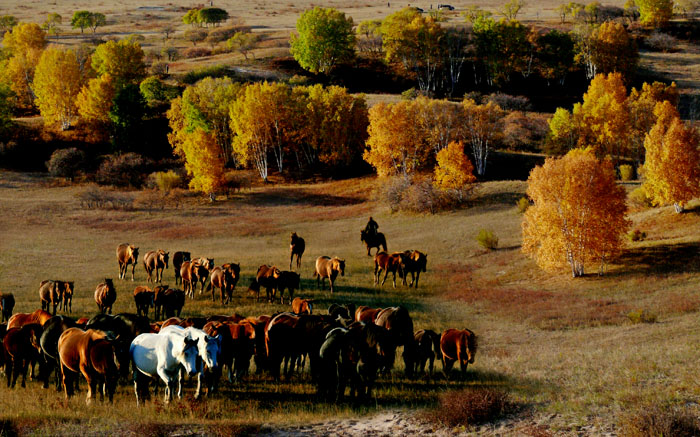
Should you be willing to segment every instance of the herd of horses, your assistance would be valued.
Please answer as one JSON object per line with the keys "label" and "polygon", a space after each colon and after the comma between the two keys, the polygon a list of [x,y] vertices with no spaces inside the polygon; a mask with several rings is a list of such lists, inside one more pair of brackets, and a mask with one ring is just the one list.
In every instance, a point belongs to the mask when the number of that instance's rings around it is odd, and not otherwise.
{"label": "herd of horses", "polygon": [[[348,388],[351,397],[359,400],[369,398],[377,376],[390,372],[394,366],[397,349],[401,346],[406,376],[411,378],[424,374],[427,363],[432,377],[436,358],[442,362],[446,378],[457,361],[463,374],[474,359],[477,348],[476,334],[467,329],[448,329],[441,333],[425,329],[415,331],[412,318],[405,307],[374,308],[349,304],[331,304],[326,315],[313,313],[313,300],[292,296],[299,287],[300,274],[265,265],[260,267],[249,288],[259,296],[261,286],[265,287],[270,302],[287,289],[292,311],[245,317],[238,314],[179,318],[183,305],[199,283],[201,293],[208,277],[213,301],[218,287],[223,305],[228,303],[240,276],[240,264],[228,263],[217,267],[211,258],[192,258],[188,252],[175,252],[172,259],[177,283],[182,283],[183,290],[158,285],[169,262],[169,252],[159,250],[148,252],[143,260],[148,279],[155,287],[137,286],[133,292],[137,313],[110,314],[117,295],[113,281],[107,278],[95,289],[95,299],[100,313],[91,318],[74,319],[66,315],[56,315],[56,309],[72,313],[73,282],[51,280],[40,283],[41,308],[31,313],[12,314],[14,299],[11,294],[0,294],[0,307],[3,323],[0,327],[0,366],[4,366],[8,387],[14,387],[20,376],[24,388],[28,370],[47,387],[53,373],[57,389],[72,397],[82,375],[88,384],[87,403],[91,402],[97,394],[111,402],[119,380],[131,376],[138,405],[150,398],[150,385],[165,384],[165,403],[182,396],[183,378],[197,377],[195,398],[217,392],[225,369],[229,383],[241,382],[249,372],[252,360],[257,373],[267,372],[274,380],[290,379],[307,368],[321,398],[330,402],[342,401]],[[376,246],[374,281],[378,284],[379,272],[385,270],[384,281],[390,271],[401,276],[405,284],[409,273],[416,288],[421,271],[425,272],[427,256],[417,250],[386,254],[386,240],[382,237],[384,252]],[[332,293],[338,275],[344,276],[345,260],[323,256],[316,259],[314,276],[319,282],[328,277]],[[138,247],[122,243],[117,249],[120,279],[125,279],[129,264],[134,269],[138,259]],[[300,269],[305,241],[293,232],[290,247],[290,270],[296,255],[296,267]],[[153,322],[148,318],[149,308],[154,308]],[[363,230],[362,241],[370,245]]]}

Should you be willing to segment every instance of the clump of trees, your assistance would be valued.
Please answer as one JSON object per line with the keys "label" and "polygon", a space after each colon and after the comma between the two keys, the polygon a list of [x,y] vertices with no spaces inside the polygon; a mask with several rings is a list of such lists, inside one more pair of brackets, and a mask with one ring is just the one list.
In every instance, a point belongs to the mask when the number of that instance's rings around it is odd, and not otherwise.
{"label": "clump of trees", "polygon": [[216,26],[230,18],[228,12],[223,9],[211,7],[209,8],[200,8],[190,9],[182,18],[183,23],[196,27],[208,26],[211,25]]}
{"label": "clump of trees", "polygon": [[301,67],[314,73],[329,73],[337,64],[350,62],[354,58],[356,37],[353,28],[354,24],[352,18],[332,8],[316,8],[304,12],[297,21],[296,26],[297,34],[292,35],[290,41],[292,54],[299,63]]}
{"label": "clump of trees", "polygon": [[92,30],[94,34],[98,27],[106,25],[106,17],[104,14],[85,10],[75,11],[71,20],[71,26],[74,28],[80,28],[82,34],[85,28],[93,29]]}

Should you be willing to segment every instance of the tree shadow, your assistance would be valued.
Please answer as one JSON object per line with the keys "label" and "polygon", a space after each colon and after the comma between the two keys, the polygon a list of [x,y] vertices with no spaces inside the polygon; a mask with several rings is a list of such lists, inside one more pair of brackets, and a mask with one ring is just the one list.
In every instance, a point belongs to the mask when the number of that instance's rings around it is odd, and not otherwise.
{"label": "tree shadow", "polygon": [[700,272],[700,242],[692,242],[688,243],[668,244],[644,247],[627,250],[620,255],[615,263],[621,266],[620,270],[611,272],[605,276],[617,277],[634,274],[645,274],[654,273],[658,274],[671,273],[693,273]]}
{"label": "tree shadow", "polygon": [[314,206],[341,206],[356,205],[364,202],[364,199],[357,197],[339,196],[328,194],[316,193],[300,188],[271,188],[260,192],[246,193],[241,195],[239,201],[250,205],[261,206],[280,206],[291,205]]}

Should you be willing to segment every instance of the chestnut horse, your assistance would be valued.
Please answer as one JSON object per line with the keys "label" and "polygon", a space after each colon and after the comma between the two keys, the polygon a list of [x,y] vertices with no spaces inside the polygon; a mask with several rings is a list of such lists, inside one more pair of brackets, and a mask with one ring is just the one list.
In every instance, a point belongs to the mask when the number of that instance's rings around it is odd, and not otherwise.
{"label": "chestnut horse", "polygon": [[119,268],[119,279],[124,279],[125,277],[128,266],[130,263],[132,266],[132,281],[134,281],[134,270],[138,260],[139,248],[134,246],[127,243],[123,243],[118,246],[116,251],[116,255],[118,260]]}
{"label": "chestnut horse", "polygon": [[317,277],[317,286],[323,288],[323,279],[328,278],[330,283],[330,290],[332,294],[334,291],[334,282],[338,274],[344,277],[345,260],[335,257],[331,258],[327,256],[321,256],[316,259],[315,270],[313,277]]}
{"label": "chestnut horse", "polygon": [[256,276],[256,282],[250,288],[257,287],[253,289],[257,291],[256,303],[259,299],[259,290],[261,286],[266,288],[267,300],[271,303],[275,296],[277,288],[277,280],[280,276],[281,272],[276,266],[261,265],[258,270]]}
{"label": "chestnut horse", "polygon": [[459,362],[463,377],[469,364],[474,362],[474,357],[477,350],[477,339],[475,334],[470,330],[466,329],[462,330],[452,329],[447,329],[442,334],[440,340],[440,349],[442,354],[443,366],[443,371],[446,378],[449,378],[449,374],[455,362]]}
{"label": "chestnut horse", "polygon": [[301,265],[301,259],[303,254],[305,250],[305,240],[297,235],[295,231],[291,233],[290,252],[290,269],[292,269],[292,265],[293,259],[295,255],[297,256],[296,265],[297,269],[299,269]]}
{"label": "chestnut horse", "polygon": [[376,254],[374,260],[374,282],[376,286],[379,282],[379,276],[381,271],[384,270],[385,274],[381,284],[383,287],[389,272],[393,272],[393,288],[396,288],[396,274],[399,273],[399,277],[404,277],[404,272],[405,264],[404,260],[405,256],[404,253],[396,253],[388,254],[382,251]]}
{"label": "chestnut horse", "polygon": [[64,305],[66,293],[68,293],[72,296],[74,284],[73,282],[58,281],[50,280],[45,280],[40,283],[39,292],[42,309],[48,311],[52,308],[53,315],[56,315],[56,307],[63,307],[64,311],[66,306]]}
{"label": "chestnut horse", "polygon": [[405,266],[403,280],[403,284],[407,286],[407,282],[406,280],[409,272],[412,277],[411,285],[408,285],[410,287],[414,285],[417,289],[420,273],[426,271],[427,263],[427,256],[428,255],[416,250],[407,250],[403,253],[405,254],[404,259]]}
{"label": "chestnut horse", "polygon": [[234,288],[237,281],[230,270],[217,266],[211,271],[209,285],[207,286],[207,290],[211,289],[212,298],[212,302],[216,301],[215,296],[217,287],[220,291],[221,297],[221,302],[224,306],[231,300]]}
{"label": "chestnut horse", "polygon": [[117,296],[115,288],[113,284],[112,279],[105,278],[104,282],[99,284],[96,288],[94,296],[97,305],[100,312],[103,313],[107,312],[112,313],[112,307],[115,301]]}
{"label": "chestnut horse", "polygon": [[18,377],[22,376],[21,386],[26,388],[26,375],[28,367],[34,363],[40,360],[41,354],[40,338],[42,333],[42,326],[37,323],[30,323],[19,327],[9,328],[3,340],[6,360],[5,368],[5,372],[7,376],[7,388],[14,388]]}
{"label": "chestnut horse", "polygon": [[304,299],[297,297],[292,302],[292,312],[297,315],[306,314],[312,314],[313,309],[313,305],[314,299]]}
{"label": "chestnut horse", "polygon": [[191,260],[191,256],[190,252],[178,251],[174,253],[172,262],[173,264],[175,279],[175,284],[182,283],[181,274],[181,267],[184,262]]}
{"label": "chestnut horse", "polygon": [[163,270],[168,268],[169,257],[169,253],[160,249],[156,251],[150,251],[146,253],[143,259],[144,267],[147,274],[147,282],[153,282],[152,274],[155,270],[156,276],[155,282],[161,283],[162,281]]}
{"label": "chestnut horse", "polygon": [[0,310],[2,319],[1,322],[3,323],[9,320],[12,315],[13,310],[15,305],[15,299],[13,293],[0,293]]}
{"label": "chestnut horse", "polygon": [[382,308],[373,308],[366,306],[359,306],[356,310],[354,314],[354,320],[360,322],[370,323],[374,323],[376,319],[378,314],[384,309]]}
{"label": "chestnut horse", "polygon": [[134,289],[134,299],[137,311],[137,315],[141,315],[148,316],[149,308],[154,307],[154,299],[155,293],[149,287],[145,286],[139,286]]}
{"label": "chestnut horse", "polygon": [[388,250],[386,240],[384,234],[378,231],[375,235],[370,234],[365,230],[361,230],[361,242],[365,243],[367,250],[367,255],[371,257],[371,248],[377,248],[377,254],[380,250],[380,246],[385,252]]}
{"label": "chestnut horse", "polygon": [[[119,376],[117,350],[111,333],[92,329],[85,331],[78,328],[68,328],[61,335],[58,341],[58,351],[63,377],[63,382],[66,398],[73,396],[73,381],[81,372],[88,384],[86,403],[90,404],[93,399],[96,389],[100,394],[100,401],[104,400],[104,394],[106,393],[111,404]],[[104,383],[104,391],[100,389]]]}
{"label": "chestnut horse", "polygon": [[50,313],[44,310],[39,309],[31,313],[17,313],[10,317],[8,321],[7,328],[8,330],[15,327],[19,327],[23,326],[27,324],[37,323],[43,326],[49,319],[53,317]]}

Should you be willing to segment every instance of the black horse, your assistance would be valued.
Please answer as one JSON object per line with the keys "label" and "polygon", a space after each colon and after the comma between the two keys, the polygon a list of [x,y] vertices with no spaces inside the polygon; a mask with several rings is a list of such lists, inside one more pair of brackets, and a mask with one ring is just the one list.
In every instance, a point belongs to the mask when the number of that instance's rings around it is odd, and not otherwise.
{"label": "black horse", "polygon": [[384,251],[388,251],[385,237],[383,233],[379,232],[375,234],[368,233],[366,230],[361,230],[361,241],[364,242],[367,248],[367,255],[371,257],[371,248],[377,248],[377,254],[380,250],[380,246]]}

